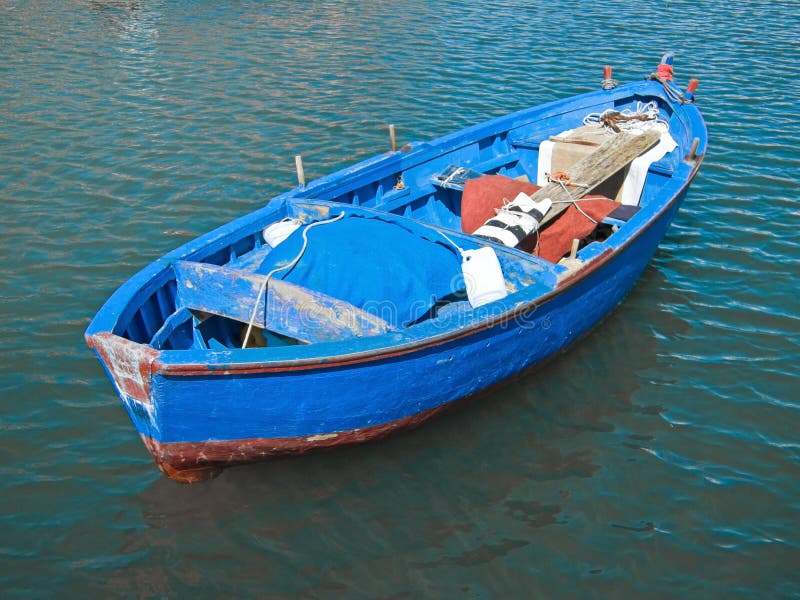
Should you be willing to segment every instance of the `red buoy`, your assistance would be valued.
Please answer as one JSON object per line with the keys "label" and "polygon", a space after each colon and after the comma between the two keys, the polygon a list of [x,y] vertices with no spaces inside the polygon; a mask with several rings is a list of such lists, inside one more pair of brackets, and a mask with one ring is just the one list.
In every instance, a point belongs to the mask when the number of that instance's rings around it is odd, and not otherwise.
{"label": "red buoy", "polygon": [[665,63],[658,64],[657,75],[661,77],[665,81],[673,81],[673,65]]}

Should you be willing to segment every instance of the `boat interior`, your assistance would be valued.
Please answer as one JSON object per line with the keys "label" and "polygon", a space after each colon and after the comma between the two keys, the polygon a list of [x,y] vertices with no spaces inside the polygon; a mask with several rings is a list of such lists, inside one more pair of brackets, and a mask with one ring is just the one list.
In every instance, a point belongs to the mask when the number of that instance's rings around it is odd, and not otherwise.
{"label": "boat interior", "polygon": [[[673,117],[673,106],[661,97],[633,95],[609,96],[579,110],[567,103],[554,103],[545,113],[518,113],[427,143],[413,144],[401,151],[382,155],[296,189],[271,201],[268,205],[174,251],[131,282],[112,332],[125,338],[161,350],[220,350],[306,345],[393,333],[404,339],[450,330],[536,299],[556,288],[564,279],[646,223],[666,197],[665,185],[679,189],[692,167],[683,159],[691,143],[686,126]],[[605,111],[634,112],[655,109],[675,146],[645,165],[638,182],[630,183],[630,164],[604,178],[601,184],[582,190],[559,176],[604,144],[584,125],[589,115]],[[534,198],[540,189],[555,184],[581,199],[543,227],[536,227],[513,247],[473,234],[483,222],[498,215],[520,192]],[[485,267],[493,277],[499,264],[504,288],[489,303],[474,303],[465,276],[466,255],[490,247],[497,261]],[[269,244],[267,228],[290,228],[289,235]],[[634,201],[623,199],[625,186],[637,185]]]}

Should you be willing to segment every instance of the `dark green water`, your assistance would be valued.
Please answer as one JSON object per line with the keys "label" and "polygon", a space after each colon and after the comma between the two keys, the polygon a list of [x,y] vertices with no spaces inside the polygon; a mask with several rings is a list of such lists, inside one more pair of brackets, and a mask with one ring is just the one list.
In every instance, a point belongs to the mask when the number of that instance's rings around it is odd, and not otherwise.
{"label": "dark green water", "polygon": [[[266,597],[271,598],[800,597],[800,300],[799,190],[800,6],[795,0],[750,3],[704,1],[579,2],[325,2],[0,0],[0,482],[0,597]],[[293,156],[302,152],[310,179],[389,148],[385,124],[394,122],[401,138],[423,140],[522,107],[598,87],[603,64],[613,64],[618,80],[631,80],[650,73],[666,49],[675,49],[678,76],[700,78],[699,100],[712,138],[706,162],[657,257],[629,299],[588,338],[546,368],[412,432],[358,448],[230,470],[210,483],[185,487],[160,477],[82,336],[90,317],[121,282],[154,258],[294,185]]]}

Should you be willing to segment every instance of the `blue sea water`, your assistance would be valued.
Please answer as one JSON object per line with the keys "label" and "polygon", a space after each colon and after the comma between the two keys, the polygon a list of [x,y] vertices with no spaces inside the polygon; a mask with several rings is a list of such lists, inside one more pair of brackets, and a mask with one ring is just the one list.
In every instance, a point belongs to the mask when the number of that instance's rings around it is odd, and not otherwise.
{"label": "blue sea water", "polygon": [[[498,0],[481,3],[399,1],[0,0],[0,587],[2,597],[37,597],[504,598],[638,597],[800,598],[800,265],[798,183],[800,172],[800,7],[796,0],[733,2],[646,0],[638,3]],[[605,63],[625,82],[652,72],[663,51],[672,49],[679,78],[699,77],[698,102],[710,128],[710,148],[701,172],[652,265],[624,304],[579,345],[529,376],[413,431],[384,441],[324,454],[228,470],[212,482],[185,487],[160,477],[82,335],[91,316],[117,286],[142,266],[188,239],[251,210],[295,184],[293,156],[302,153],[309,179],[388,149],[387,123],[394,123],[402,140],[423,140],[523,107],[597,88]]]}

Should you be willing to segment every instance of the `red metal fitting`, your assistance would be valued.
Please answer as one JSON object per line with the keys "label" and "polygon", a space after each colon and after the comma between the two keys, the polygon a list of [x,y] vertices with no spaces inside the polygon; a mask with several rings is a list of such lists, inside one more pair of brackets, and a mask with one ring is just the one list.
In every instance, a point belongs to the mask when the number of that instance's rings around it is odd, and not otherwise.
{"label": "red metal fitting", "polygon": [[607,80],[612,78],[612,67],[608,65],[604,66],[604,73],[603,78]]}
{"label": "red metal fitting", "polygon": [[691,78],[689,82],[686,91],[691,94],[694,94],[699,84],[699,80],[695,78]]}

